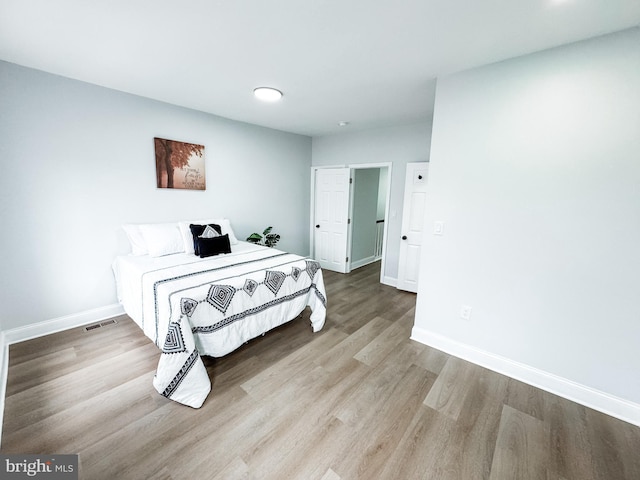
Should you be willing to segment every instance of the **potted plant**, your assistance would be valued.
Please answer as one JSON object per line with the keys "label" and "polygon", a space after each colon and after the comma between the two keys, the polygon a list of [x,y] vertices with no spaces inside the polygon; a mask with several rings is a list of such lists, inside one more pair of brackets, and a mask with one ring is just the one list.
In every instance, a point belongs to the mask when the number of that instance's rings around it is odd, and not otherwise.
{"label": "potted plant", "polygon": [[269,226],[263,231],[262,235],[257,233],[253,233],[248,237],[247,237],[246,241],[260,245],[268,247],[274,247],[280,239],[280,235],[275,233],[270,233],[273,227]]}

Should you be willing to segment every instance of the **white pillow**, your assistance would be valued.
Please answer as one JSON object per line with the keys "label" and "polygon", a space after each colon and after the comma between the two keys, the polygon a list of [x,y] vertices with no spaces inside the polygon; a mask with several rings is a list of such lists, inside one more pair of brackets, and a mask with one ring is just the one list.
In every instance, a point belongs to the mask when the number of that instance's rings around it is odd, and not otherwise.
{"label": "white pillow", "polygon": [[140,225],[139,228],[148,249],[148,254],[152,257],[156,257],[183,252],[184,250],[184,243],[177,223],[168,223],[164,224],[148,224]]}
{"label": "white pillow", "polygon": [[137,256],[144,255],[148,254],[148,249],[145,241],[141,231],[140,230],[140,225],[134,224],[123,224],[122,227],[126,234],[129,241],[131,245],[131,254]]}
{"label": "white pillow", "polygon": [[230,224],[230,220],[223,218],[214,219],[196,220],[179,222],[179,227],[183,242],[184,251],[188,254],[194,254],[194,247],[193,236],[190,227],[191,224],[198,225],[202,225],[215,224],[220,225],[222,231],[222,235],[229,234],[230,245],[234,245],[238,243]]}

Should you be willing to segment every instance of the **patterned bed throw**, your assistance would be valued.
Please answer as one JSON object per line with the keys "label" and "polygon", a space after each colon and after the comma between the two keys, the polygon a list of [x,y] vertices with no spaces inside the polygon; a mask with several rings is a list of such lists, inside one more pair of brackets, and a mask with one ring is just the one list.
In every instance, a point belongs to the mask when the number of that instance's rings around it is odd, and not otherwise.
{"label": "patterned bed throw", "polygon": [[[211,391],[211,383],[200,355],[219,357],[231,352],[249,340],[295,318],[308,306],[312,309],[311,322],[314,333],[323,327],[326,314],[326,296],[321,268],[317,262],[273,249],[266,249],[233,257],[233,263],[225,257],[166,268],[145,274],[142,279],[143,284],[145,332],[156,330],[152,335],[162,352],[153,385],[163,396],[198,409]],[[154,326],[149,325],[148,321],[156,321]]]}

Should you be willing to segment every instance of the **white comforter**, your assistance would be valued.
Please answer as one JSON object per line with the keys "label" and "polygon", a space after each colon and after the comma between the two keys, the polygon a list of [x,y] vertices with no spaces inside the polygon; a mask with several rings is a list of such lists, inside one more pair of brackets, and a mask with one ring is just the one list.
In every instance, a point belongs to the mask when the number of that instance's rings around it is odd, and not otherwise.
{"label": "white comforter", "polygon": [[128,314],[161,349],[162,353],[153,385],[162,395],[184,404],[197,408],[201,406],[211,389],[211,384],[200,355],[222,356],[234,350],[252,338],[295,318],[308,306],[312,309],[311,322],[314,333],[323,327],[326,314],[326,296],[321,269],[316,261],[277,250],[239,242],[230,254],[201,259],[193,255],[179,254],[156,258],[128,256],[117,257],[114,263],[119,298]]}

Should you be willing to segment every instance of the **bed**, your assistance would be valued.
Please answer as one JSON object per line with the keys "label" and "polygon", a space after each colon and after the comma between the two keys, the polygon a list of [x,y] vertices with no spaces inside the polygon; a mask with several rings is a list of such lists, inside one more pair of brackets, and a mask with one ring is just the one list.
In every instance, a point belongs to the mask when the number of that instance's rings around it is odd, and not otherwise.
{"label": "bed", "polygon": [[[210,219],[149,226],[135,225],[124,226],[132,247],[132,254],[116,256],[113,266],[119,299],[125,311],[160,349],[161,354],[153,384],[158,392],[169,399],[196,408],[201,406],[211,390],[211,383],[200,355],[217,357],[224,356],[250,340],[299,316],[307,306],[311,309],[310,321],[314,333],[322,329],[326,314],[326,296],[321,268],[316,261],[298,255],[237,240],[227,219]],[[198,247],[206,244],[188,228],[210,225],[220,227],[222,240],[230,239],[223,253],[201,256],[204,250],[198,251]]]}

